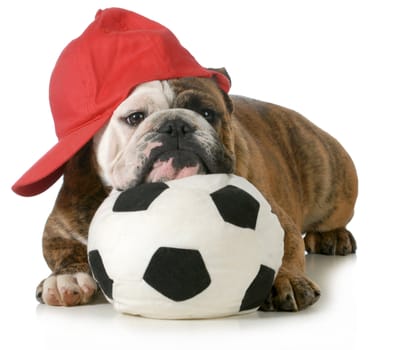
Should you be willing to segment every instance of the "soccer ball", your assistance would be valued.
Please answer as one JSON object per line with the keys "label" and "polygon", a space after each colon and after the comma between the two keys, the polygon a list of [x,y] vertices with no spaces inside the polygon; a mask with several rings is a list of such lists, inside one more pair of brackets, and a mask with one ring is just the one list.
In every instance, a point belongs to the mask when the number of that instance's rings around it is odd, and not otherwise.
{"label": "soccer ball", "polygon": [[113,191],[97,210],[90,226],[88,245],[88,256],[93,275],[108,300],[121,312],[155,318],[178,319],[219,317],[257,310],[269,294],[283,255],[283,229],[268,203],[259,191],[248,181],[238,176],[225,174],[197,175],[173,181],[144,184],[122,192]]}

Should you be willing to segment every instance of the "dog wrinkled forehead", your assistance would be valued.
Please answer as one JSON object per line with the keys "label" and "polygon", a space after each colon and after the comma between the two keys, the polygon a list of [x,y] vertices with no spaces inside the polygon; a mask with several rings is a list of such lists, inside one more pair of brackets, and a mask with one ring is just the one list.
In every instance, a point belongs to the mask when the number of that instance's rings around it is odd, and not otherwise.
{"label": "dog wrinkled forehead", "polygon": [[213,108],[228,109],[230,113],[232,109],[228,104],[231,103],[227,95],[220,90],[213,79],[201,78],[182,78],[159,81],[154,81],[143,83],[137,86],[127,98],[119,105],[114,114],[123,114],[128,113],[133,106],[142,107],[146,107],[150,110],[144,110],[148,116],[155,110],[170,108],[185,108],[185,101],[190,97],[196,101],[211,104]]}
{"label": "dog wrinkled forehead", "polygon": [[132,92],[116,109],[113,114],[113,116],[126,116],[131,113],[139,111],[144,112],[148,115],[162,109],[166,109],[171,108],[175,97],[175,94],[168,81],[151,81],[153,82],[148,82],[138,85]]}
{"label": "dog wrinkled forehead", "polygon": [[176,79],[146,82],[137,86],[131,93],[114,111],[109,123],[114,123],[135,113],[141,113],[145,122],[140,123],[140,130],[149,123],[145,121],[155,113],[169,109],[189,109],[201,116],[207,110],[212,111],[221,119],[224,115],[232,112],[232,107],[230,98],[218,88],[213,79],[199,78],[182,78]]}

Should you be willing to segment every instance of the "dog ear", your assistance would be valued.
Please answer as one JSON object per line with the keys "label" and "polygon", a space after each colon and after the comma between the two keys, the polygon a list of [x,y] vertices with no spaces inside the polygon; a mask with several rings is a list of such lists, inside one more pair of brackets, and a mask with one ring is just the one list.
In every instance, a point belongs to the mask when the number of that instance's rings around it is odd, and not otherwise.
{"label": "dog ear", "polygon": [[[228,94],[221,90],[222,93],[228,110],[230,114],[233,112],[233,104]],[[209,70],[217,72],[221,74],[226,77],[229,81],[231,87],[231,80],[230,76],[227,71],[224,67],[220,68],[208,68]]]}
{"label": "dog ear", "polygon": [[229,80],[230,84],[231,87],[232,80],[231,82],[231,78],[229,74],[226,69],[227,68],[222,67],[220,68],[208,68],[209,70],[217,72],[223,75]]}

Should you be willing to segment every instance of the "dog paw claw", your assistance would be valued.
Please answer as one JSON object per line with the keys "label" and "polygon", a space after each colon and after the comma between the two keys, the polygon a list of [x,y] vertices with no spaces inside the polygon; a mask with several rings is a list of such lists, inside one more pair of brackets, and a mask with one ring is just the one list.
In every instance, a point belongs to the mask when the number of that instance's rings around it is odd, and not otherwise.
{"label": "dog paw claw", "polygon": [[292,273],[284,271],[280,271],[277,277],[273,288],[269,296],[261,307],[260,309],[264,311],[299,311],[315,303],[320,298],[320,291],[317,285],[302,273]]}
{"label": "dog paw claw", "polygon": [[357,248],[356,242],[352,234],[348,230],[344,229],[338,229],[333,231],[327,232],[308,232],[304,239],[305,246],[305,250],[309,253],[313,253],[327,255],[340,255],[344,256],[350,254],[354,254]]}

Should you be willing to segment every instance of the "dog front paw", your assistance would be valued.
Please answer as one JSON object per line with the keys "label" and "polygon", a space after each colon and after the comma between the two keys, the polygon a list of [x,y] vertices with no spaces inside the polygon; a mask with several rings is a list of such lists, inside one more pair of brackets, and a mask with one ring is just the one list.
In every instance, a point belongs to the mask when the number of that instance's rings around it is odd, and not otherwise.
{"label": "dog front paw", "polygon": [[96,283],[88,273],[82,272],[71,274],[65,274],[51,275],[40,283],[36,291],[36,296],[39,302],[56,306],[71,306],[87,304],[92,298],[97,289]]}
{"label": "dog front paw", "polygon": [[299,311],[315,303],[320,297],[320,288],[304,274],[300,272],[290,272],[282,270],[278,273],[271,292],[269,296],[263,304],[260,309],[264,311]]}

